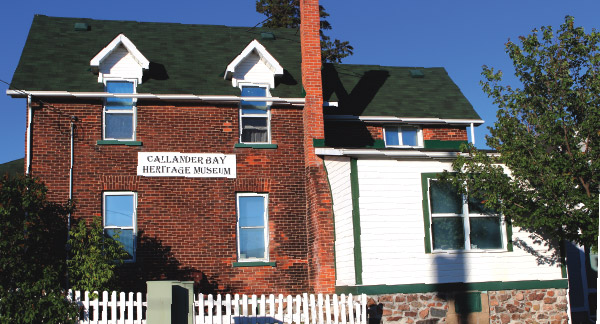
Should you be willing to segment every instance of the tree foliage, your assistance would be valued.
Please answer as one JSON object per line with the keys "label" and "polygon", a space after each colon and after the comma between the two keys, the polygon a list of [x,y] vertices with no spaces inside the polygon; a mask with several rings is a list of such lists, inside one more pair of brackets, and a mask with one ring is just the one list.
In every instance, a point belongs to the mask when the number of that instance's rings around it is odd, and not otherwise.
{"label": "tree foliage", "polygon": [[67,231],[66,220],[67,207],[46,201],[46,189],[42,184],[30,178],[23,177],[3,178],[0,182],[0,323],[62,323],[73,322],[78,310],[65,298],[64,279],[65,247]]}
{"label": "tree foliage", "polygon": [[486,80],[481,82],[484,91],[498,107],[497,121],[490,129],[491,135],[486,138],[488,144],[497,154],[479,151],[472,146],[467,148],[468,156],[459,157],[454,164],[455,175],[451,177],[457,184],[466,184],[470,192],[476,192],[483,197],[487,207],[496,209],[512,220],[514,225],[531,229],[554,239],[564,239],[587,245],[595,245],[598,233],[598,209],[600,133],[600,34],[594,30],[588,34],[580,27],[574,27],[574,18],[567,16],[556,33],[551,26],[532,31],[531,35],[520,37],[519,44],[509,41],[506,45],[506,50],[515,68],[515,74],[520,83],[518,88],[503,84],[501,71],[484,66],[482,74]]}
{"label": "tree foliage", "polygon": [[116,270],[118,266],[122,264],[124,259],[128,256],[121,243],[111,237],[105,235],[100,217],[95,217],[89,228],[84,220],[80,220],[73,228],[70,233],[70,237],[68,242],[71,249],[71,256],[67,262],[68,266],[71,283],[74,290],[101,291],[107,290],[108,291],[116,289],[117,285],[117,279]]}
{"label": "tree foliage", "polygon": [[[299,28],[300,24],[300,15],[299,0],[256,0],[256,11],[267,16],[267,20],[263,23],[262,27],[273,28]],[[353,48],[348,41],[341,41],[337,39],[332,40],[331,37],[324,34],[324,30],[331,30],[332,26],[326,19],[330,15],[326,12],[324,7],[320,5],[320,30],[322,58],[322,62],[341,63],[342,59],[353,54]]]}

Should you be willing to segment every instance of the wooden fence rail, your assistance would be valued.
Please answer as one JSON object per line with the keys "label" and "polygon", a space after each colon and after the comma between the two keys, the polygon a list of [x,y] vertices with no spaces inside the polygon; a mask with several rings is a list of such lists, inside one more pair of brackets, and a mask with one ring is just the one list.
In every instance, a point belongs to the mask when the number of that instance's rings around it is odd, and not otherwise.
{"label": "wooden fence rail", "polygon": [[135,293],[131,292],[127,294],[123,292],[118,293],[114,291],[110,294],[106,291],[100,293],[93,291],[99,297],[91,300],[90,295],[92,294],[88,291],[83,292],[83,300],[80,291],[69,291],[69,299],[76,302],[80,307],[79,324],[145,324],[145,309],[148,304],[142,300],[142,293]]}
{"label": "wooden fence rail", "polygon": [[225,295],[224,299],[220,294],[215,296],[199,294],[195,298],[194,304],[195,324],[256,324],[279,323],[302,324],[367,324],[366,303],[366,295],[355,296],[350,295],[310,295],[306,294],[294,296],[271,295],[267,296],[263,295],[259,298],[255,295],[250,296],[244,295]]}

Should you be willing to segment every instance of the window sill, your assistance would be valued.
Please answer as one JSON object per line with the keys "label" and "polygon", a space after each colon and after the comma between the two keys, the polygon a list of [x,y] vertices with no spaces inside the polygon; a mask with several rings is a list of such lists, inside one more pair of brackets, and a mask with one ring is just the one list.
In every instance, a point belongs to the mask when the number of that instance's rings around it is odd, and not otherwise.
{"label": "window sill", "polygon": [[276,267],[276,263],[274,262],[270,262],[258,261],[256,262],[233,262],[233,267],[256,267],[265,266]]}
{"label": "window sill", "polygon": [[435,250],[430,253],[433,254],[460,254],[479,253],[499,253],[510,252],[506,249],[491,249],[487,250],[483,249],[479,249],[475,250]]}
{"label": "window sill", "polygon": [[245,148],[264,149],[277,149],[279,145],[275,144],[264,144],[240,143],[236,143],[234,146],[234,148]]}
{"label": "window sill", "polygon": [[98,140],[96,144],[97,145],[118,145],[137,146],[142,146],[142,142],[141,141],[121,140]]}

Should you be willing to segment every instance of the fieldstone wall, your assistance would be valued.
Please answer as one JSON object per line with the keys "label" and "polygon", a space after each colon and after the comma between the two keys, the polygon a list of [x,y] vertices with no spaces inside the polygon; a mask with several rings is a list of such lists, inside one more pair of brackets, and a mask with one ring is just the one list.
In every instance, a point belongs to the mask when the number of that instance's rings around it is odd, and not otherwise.
{"label": "fieldstone wall", "polygon": [[490,323],[494,324],[523,323],[542,323],[559,324],[568,323],[567,306],[567,293],[566,289],[541,289],[537,290],[525,290],[489,291]]}
{"label": "fieldstone wall", "polygon": [[499,324],[519,323],[546,324],[559,324],[568,323],[566,289],[541,289],[537,290],[513,290],[481,292],[481,312],[457,313],[455,305],[456,299],[462,292],[371,295],[368,301],[369,324],[435,324],[439,323],[458,324],[482,323]]}

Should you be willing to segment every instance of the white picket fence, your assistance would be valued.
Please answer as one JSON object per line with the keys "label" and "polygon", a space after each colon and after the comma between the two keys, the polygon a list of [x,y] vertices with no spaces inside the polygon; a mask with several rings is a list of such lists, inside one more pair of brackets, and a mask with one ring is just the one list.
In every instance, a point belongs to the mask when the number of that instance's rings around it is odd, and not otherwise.
{"label": "white picket fence", "polygon": [[194,304],[195,324],[264,324],[268,323],[313,324],[367,324],[366,306],[367,302],[366,295],[355,296],[349,295],[310,295],[306,294],[286,297],[280,294],[277,298],[273,295],[258,297],[254,294],[250,298],[246,295],[236,295],[232,296],[228,294],[223,299],[221,295],[216,296],[199,294],[195,299]]}
{"label": "white picket fence", "polygon": [[142,300],[142,293],[136,293],[130,292],[127,294],[123,292],[118,293],[114,291],[110,294],[106,291],[100,293],[93,291],[99,298],[90,299],[90,292],[85,290],[82,300],[81,291],[69,291],[68,298],[76,302],[80,307],[80,313],[79,324],[145,324],[145,309],[148,304]]}
{"label": "white picket fence", "polygon": [[[273,295],[266,296],[230,295],[216,295],[216,299],[211,295],[198,294],[194,296],[194,318],[195,324],[260,324],[275,323],[298,324],[366,324],[367,320],[366,306],[367,302],[366,295],[355,296],[351,294],[345,295],[312,295],[307,294],[293,296]],[[143,299],[142,293],[93,292],[99,297],[94,299],[90,298],[91,293],[87,291],[82,294],[78,291],[69,291],[68,298],[76,302],[80,307],[79,324],[145,324],[147,303]]]}

